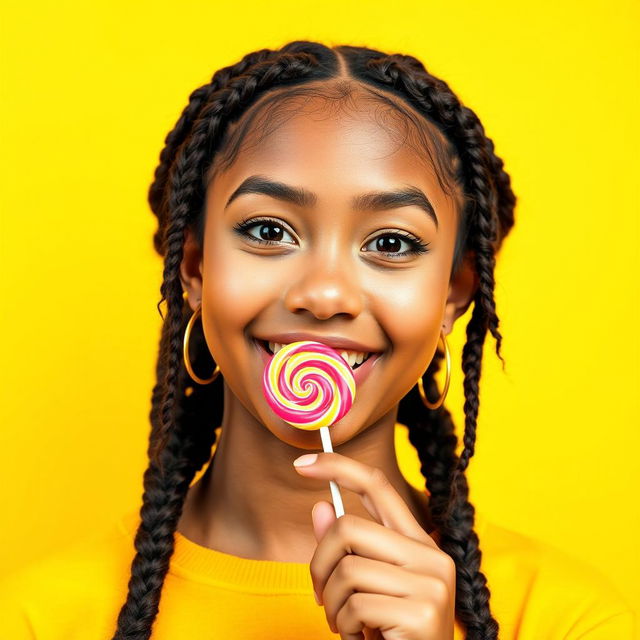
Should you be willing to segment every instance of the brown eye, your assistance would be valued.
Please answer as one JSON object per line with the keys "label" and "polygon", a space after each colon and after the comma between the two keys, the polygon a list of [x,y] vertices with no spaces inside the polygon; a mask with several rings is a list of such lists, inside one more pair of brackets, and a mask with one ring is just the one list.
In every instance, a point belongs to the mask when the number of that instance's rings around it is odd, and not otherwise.
{"label": "brown eye", "polygon": [[245,220],[235,225],[233,229],[237,234],[258,244],[277,244],[281,243],[288,244],[295,244],[296,242],[291,233],[281,223],[276,220],[266,219],[254,219],[252,220]]}
{"label": "brown eye", "polygon": [[270,223],[262,223],[259,228],[259,232],[261,239],[269,241],[281,241],[284,232],[283,228],[276,224]]}
{"label": "brown eye", "polygon": [[376,250],[389,253],[399,252],[401,248],[401,242],[399,238],[392,236],[381,236],[376,239]]}
{"label": "brown eye", "polygon": [[369,241],[362,249],[366,252],[378,253],[391,258],[402,258],[417,254],[426,253],[429,245],[411,234],[404,232],[395,232],[393,233],[384,233]]}

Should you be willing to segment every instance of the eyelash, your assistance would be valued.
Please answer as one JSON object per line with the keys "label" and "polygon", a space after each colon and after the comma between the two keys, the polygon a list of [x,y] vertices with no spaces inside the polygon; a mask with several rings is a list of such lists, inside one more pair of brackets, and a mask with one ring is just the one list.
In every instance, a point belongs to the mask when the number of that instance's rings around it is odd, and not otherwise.
{"label": "eyelash", "polygon": [[[425,253],[429,251],[429,243],[425,243],[415,236],[406,232],[401,232],[397,231],[393,232],[384,233],[370,240],[368,244],[377,238],[389,236],[394,237],[399,237],[410,245],[410,249],[401,253],[397,252],[377,252],[388,257],[416,255]],[[261,218],[245,219],[234,225],[233,230],[240,236],[245,237],[258,244],[265,245],[279,245],[280,241],[274,241],[258,238],[248,233],[249,228],[259,225],[272,224],[284,228],[282,224],[279,220],[266,217]]]}

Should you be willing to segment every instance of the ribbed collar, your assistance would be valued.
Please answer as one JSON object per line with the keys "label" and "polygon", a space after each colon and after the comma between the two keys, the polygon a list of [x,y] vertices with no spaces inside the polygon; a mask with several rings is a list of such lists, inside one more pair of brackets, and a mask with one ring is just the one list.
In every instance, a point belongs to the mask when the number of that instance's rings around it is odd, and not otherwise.
{"label": "ribbed collar", "polygon": [[[176,531],[174,535],[174,552],[170,561],[169,573],[194,581],[214,585],[237,591],[259,593],[311,593],[313,588],[308,563],[299,563],[245,558],[232,555],[197,544]],[[140,521],[139,511],[126,513],[119,521],[119,529],[133,540]],[[486,523],[482,515],[476,512],[476,530],[481,542]]]}
{"label": "ribbed collar", "polygon": [[[229,554],[197,544],[176,530],[174,534],[174,552],[170,561],[169,573],[195,581],[244,592],[265,593],[310,593],[313,589],[308,563],[303,563],[250,559]],[[141,518],[136,510],[125,514],[118,523],[120,531],[133,540]]]}

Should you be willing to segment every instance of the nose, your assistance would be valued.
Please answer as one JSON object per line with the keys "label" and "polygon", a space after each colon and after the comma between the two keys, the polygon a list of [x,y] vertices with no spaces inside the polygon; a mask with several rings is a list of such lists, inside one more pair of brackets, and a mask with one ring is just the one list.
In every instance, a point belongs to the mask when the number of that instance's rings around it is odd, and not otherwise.
{"label": "nose", "polygon": [[291,313],[309,312],[318,319],[325,320],[337,315],[343,314],[352,317],[358,316],[363,308],[363,293],[357,278],[356,267],[353,262],[334,251],[332,256],[328,256],[326,252],[309,258],[295,278],[285,294],[285,306]]}

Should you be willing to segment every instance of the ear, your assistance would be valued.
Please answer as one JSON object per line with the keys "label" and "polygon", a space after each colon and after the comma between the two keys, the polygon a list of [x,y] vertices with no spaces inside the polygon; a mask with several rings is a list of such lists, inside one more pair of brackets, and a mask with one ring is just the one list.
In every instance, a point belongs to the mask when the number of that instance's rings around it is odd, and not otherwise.
{"label": "ear", "polygon": [[450,333],[457,318],[464,314],[471,303],[478,288],[479,280],[474,266],[475,262],[473,253],[468,252],[464,257],[460,266],[456,273],[451,278],[443,322],[445,335]]}
{"label": "ear", "polygon": [[194,233],[192,229],[188,228],[185,231],[185,238],[183,248],[183,256],[180,267],[180,278],[184,291],[188,293],[189,301],[190,306],[195,309],[202,298],[202,251],[197,241]]}

